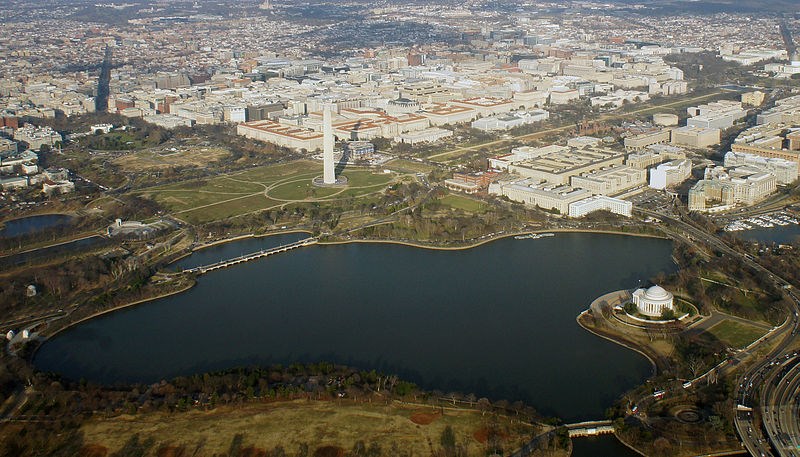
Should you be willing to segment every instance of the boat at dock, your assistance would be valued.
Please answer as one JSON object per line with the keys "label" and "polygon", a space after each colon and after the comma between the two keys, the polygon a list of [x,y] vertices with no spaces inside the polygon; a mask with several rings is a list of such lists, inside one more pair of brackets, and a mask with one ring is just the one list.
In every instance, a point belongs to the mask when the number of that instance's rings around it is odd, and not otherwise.
{"label": "boat at dock", "polygon": [[521,235],[516,236],[513,238],[519,240],[532,239],[538,239],[546,237],[552,237],[556,235],[553,233],[529,233],[531,234]]}

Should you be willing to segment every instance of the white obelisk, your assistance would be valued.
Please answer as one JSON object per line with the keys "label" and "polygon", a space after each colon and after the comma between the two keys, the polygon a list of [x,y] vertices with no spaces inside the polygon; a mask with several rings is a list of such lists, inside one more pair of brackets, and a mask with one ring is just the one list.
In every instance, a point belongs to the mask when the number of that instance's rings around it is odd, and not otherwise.
{"label": "white obelisk", "polygon": [[333,134],[330,107],[326,105],[323,110],[323,184],[336,184],[334,157],[334,138]]}

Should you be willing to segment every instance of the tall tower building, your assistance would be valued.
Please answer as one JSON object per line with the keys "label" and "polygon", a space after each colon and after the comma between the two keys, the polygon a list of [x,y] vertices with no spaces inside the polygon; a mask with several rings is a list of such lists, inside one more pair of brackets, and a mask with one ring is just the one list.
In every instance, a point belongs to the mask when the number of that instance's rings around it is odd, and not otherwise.
{"label": "tall tower building", "polygon": [[330,107],[326,105],[323,110],[323,183],[327,185],[336,184],[334,154],[334,138],[332,126],[332,117]]}

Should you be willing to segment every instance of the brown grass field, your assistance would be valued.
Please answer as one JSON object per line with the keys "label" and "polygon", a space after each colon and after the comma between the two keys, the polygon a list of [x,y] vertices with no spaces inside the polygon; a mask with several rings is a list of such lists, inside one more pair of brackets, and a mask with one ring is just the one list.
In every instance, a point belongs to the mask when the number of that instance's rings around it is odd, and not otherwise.
{"label": "brown grass field", "polygon": [[124,155],[113,160],[113,162],[121,167],[124,171],[133,172],[139,172],[147,170],[162,169],[173,167],[202,167],[226,157],[231,153],[225,149],[217,147],[192,147],[190,148],[182,148],[174,152],[170,151],[161,151],[147,150]]}
{"label": "brown grass field", "polygon": [[208,456],[228,452],[236,434],[242,434],[241,447],[253,450],[247,454],[259,455],[280,445],[292,456],[303,442],[308,445],[310,455],[344,450],[346,455],[359,439],[368,446],[376,442],[388,456],[393,448],[418,456],[430,455],[433,449],[438,449],[442,432],[448,424],[452,427],[459,443],[466,443],[470,457],[485,455],[487,430],[493,426],[502,437],[504,448],[510,453],[535,431],[535,427],[505,418],[470,410],[441,409],[416,405],[364,403],[298,400],[277,403],[252,403],[236,407],[219,407],[211,411],[193,411],[181,413],[149,413],[132,416],[126,415],[108,419],[93,419],[83,425],[87,455],[102,457],[117,452],[137,434],[139,443],[152,439],[153,443],[146,455],[187,455]]}

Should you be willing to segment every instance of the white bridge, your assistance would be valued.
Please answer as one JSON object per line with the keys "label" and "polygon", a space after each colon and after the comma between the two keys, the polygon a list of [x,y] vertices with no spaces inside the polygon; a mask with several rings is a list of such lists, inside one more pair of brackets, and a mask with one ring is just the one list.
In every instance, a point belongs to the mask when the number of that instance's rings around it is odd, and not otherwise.
{"label": "white bridge", "polygon": [[234,258],[218,262],[208,265],[200,266],[184,270],[184,272],[191,273],[202,274],[234,265],[247,262],[272,255],[315,244],[319,241],[315,237],[310,237],[305,239],[284,245],[247,254]]}

